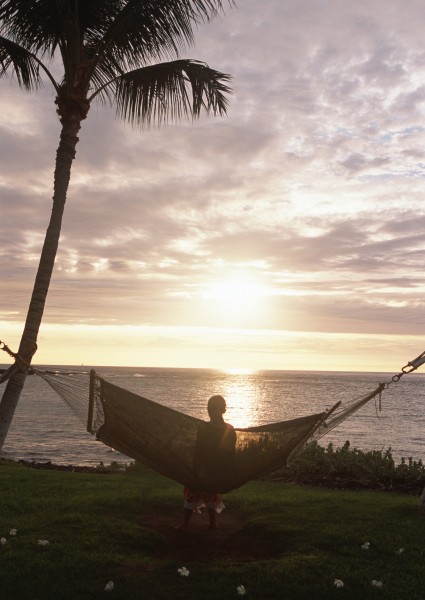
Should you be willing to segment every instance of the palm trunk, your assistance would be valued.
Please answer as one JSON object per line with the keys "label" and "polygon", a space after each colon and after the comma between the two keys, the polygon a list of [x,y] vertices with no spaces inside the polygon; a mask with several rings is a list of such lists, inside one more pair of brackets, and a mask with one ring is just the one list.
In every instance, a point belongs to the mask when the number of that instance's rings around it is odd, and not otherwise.
{"label": "palm trunk", "polygon": [[70,178],[72,164],[78,139],[77,135],[81,126],[81,116],[66,118],[62,115],[61,121],[62,127],[59,145],[57,150],[54,177],[54,184],[53,207],[43,246],[24,329],[19,347],[18,354],[25,362],[24,366],[9,379],[0,404],[0,451],[3,447],[25,381],[29,364],[36,349],[37,337],[41,323],[59,242],[63,215]]}

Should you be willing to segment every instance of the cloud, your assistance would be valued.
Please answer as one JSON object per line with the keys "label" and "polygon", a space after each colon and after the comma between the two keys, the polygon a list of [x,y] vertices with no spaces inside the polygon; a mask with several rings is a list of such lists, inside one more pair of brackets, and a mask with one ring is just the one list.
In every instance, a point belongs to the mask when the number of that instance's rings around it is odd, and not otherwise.
{"label": "cloud", "polygon": [[[220,326],[218,315],[206,314],[198,293],[209,283],[236,273],[259,279],[268,291],[264,314],[257,317],[253,326],[335,332],[413,333],[422,329],[422,271],[424,248],[422,203],[425,83],[421,1],[361,0],[355,3],[305,0],[268,0],[264,6],[247,0],[212,23],[199,28],[195,46],[182,53],[233,75],[233,93],[227,118],[201,118],[198,122],[177,124],[163,129],[135,130],[116,119],[112,108],[94,105],[82,127],[68,197],[56,266],[45,314],[46,322],[97,323]],[[30,95],[2,80],[0,144],[3,159],[0,180],[2,294],[0,300],[0,313],[5,320],[22,321],[26,309],[51,205],[53,164],[60,129],[49,84],[36,95]]]}
{"label": "cloud", "polygon": [[367,157],[359,153],[353,153],[344,160],[340,164],[345,167],[352,175],[361,171],[366,171],[372,170],[372,171],[376,168],[381,169],[379,168],[390,163],[390,159],[388,157],[384,158],[378,157]]}

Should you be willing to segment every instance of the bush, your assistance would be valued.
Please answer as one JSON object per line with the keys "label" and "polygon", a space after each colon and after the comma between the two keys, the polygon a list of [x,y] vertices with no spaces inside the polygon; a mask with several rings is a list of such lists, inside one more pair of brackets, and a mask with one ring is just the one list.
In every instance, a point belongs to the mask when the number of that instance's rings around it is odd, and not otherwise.
{"label": "bush", "polygon": [[288,466],[279,473],[280,479],[309,483],[321,483],[335,487],[367,487],[416,493],[420,492],[425,485],[425,467],[421,460],[406,459],[402,458],[399,464],[395,463],[390,448],[384,451],[371,450],[365,451],[350,447],[350,442],[346,441],[342,447],[336,449],[331,442],[327,447],[320,446],[317,442],[310,443],[293,458]]}

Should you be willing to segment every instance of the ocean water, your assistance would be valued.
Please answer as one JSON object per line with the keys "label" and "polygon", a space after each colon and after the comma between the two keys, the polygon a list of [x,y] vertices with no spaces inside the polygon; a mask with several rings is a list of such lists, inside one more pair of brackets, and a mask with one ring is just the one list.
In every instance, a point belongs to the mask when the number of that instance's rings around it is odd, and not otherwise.
{"label": "ocean water", "polygon": [[[299,417],[329,408],[337,401],[349,402],[372,391],[381,383],[391,382],[392,373],[379,373],[276,371],[238,372],[203,369],[181,369],[97,367],[96,371],[111,382],[150,399],[199,418],[207,419],[206,404],[210,395],[221,394],[226,398],[228,408],[225,418],[236,427],[246,427]],[[113,461],[130,462],[129,458],[98,442],[86,432],[84,426],[44,380],[36,376],[28,376],[1,457],[76,465],[92,466]],[[348,439],[352,447],[364,450],[385,450],[390,448],[396,461],[404,457],[425,460],[425,441],[424,436],[425,416],[423,408],[425,385],[425,375],[418,372],[404,375],[398,383],[391,383],[382,395],[381,402],[373,400],[321,439],[319,443],[326,446],[329,442],[339,447]],[[75,367],[59,367],[63,369],[75,370]],[[5,389],[2,383],[0,393]]]}

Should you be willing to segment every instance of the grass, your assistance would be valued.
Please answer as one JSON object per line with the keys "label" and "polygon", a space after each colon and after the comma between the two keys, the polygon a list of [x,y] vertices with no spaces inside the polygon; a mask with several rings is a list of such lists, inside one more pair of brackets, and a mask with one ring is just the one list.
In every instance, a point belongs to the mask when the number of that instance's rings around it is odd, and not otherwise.
{"label": "grass", "polygon": [[[174,532],[171,525],[158,527],[153,524],[167,518],[178,518],[181,507],[181,486],[139,466],[114,474],[37,470],[13,462],[0,461],[0,536],[7,540],[0,548],[0,600],[94,600],[108,598],[118,600],[223,599],[238,598],[237,585],[245,586],[247,599],[326,600],[335,598],[354,599],[423,600],[425,576],[425,516],[417,509],[418,496],[389,492],[341,490],[258,481],[251,483],[225,496],[227,518],[237,516],[241,525],[230,533],[201,530],[187,535]],[[177,569],[185,565],[191,573],[187,578],[179,576]],[[111,593],[104,590],[108,580],[115,583]],[[344,588],[334,587],[334,579],[343,580]],[[371,585],[372,580],[383,581],[382,589]],[[49,540],[49,545],[40,546],[37,540]],[[361,549],[364,542],[370,542],[369,550]],[[17,536],[9,535],[12,528],[17,528]]]}

